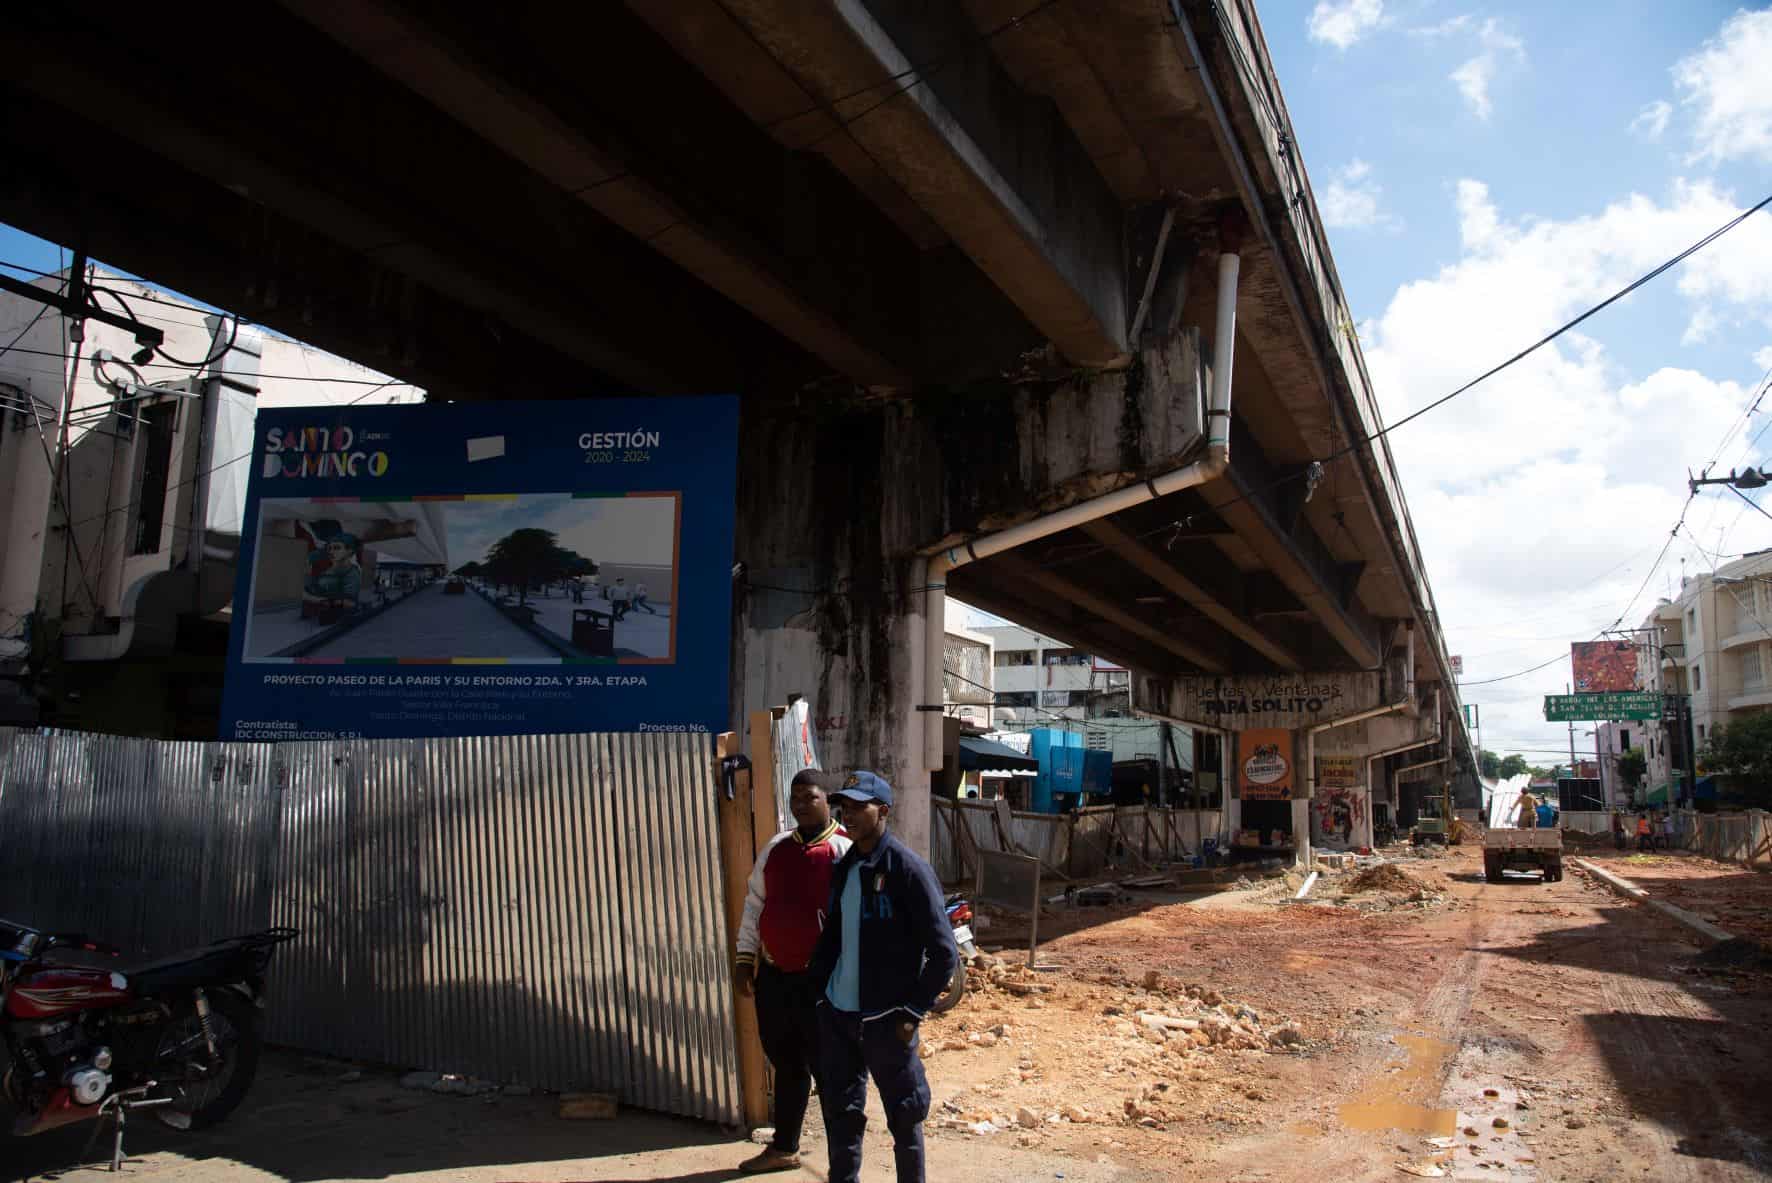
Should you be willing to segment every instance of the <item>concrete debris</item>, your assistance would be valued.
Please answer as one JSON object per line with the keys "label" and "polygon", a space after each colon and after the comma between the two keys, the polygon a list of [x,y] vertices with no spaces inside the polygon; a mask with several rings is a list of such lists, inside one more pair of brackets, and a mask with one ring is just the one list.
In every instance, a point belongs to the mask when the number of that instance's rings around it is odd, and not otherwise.
{"label": "concrete debris", "polygon": [[768,1145],[773,1141],[775,1134],[775,1128],[770,1126],[759,1126],[751,1132],[749,1139],[753,1144]]}
{"label": "concrete debris", "polygon": [[428,1086],[431,1092],[453,1095],[474,1096],[496,1091],[498,1087],[495,1083],[476,1078],[451,1074],[443,1074],[437,1081]]}

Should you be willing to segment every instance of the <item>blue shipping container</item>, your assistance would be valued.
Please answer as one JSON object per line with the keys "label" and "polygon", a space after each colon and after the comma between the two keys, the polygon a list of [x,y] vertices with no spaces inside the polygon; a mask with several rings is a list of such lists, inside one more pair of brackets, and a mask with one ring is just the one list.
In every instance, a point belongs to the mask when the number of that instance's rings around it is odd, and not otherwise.
{"label": "blue shipping container", "polygon": [[[1035,812],[1052,813],[1075,805],[1078,794],[1085,791],[1087,754],[1080,734],[1052,729],[1042,728],[1031,731],[1030,755],[1039,762],[1038,774],[1033,788],[1031,804]],[[1104,774],[1103,785],[1108,782]]]}

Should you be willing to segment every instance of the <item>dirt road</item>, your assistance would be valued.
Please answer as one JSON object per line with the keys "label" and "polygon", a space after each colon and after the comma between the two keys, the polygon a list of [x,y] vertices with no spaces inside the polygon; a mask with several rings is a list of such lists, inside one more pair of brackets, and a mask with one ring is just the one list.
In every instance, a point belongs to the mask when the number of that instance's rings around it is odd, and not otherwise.
{"label": "dirt road", "polygon": [[[1090,922],[1042,947],[1043,971],[980,988],[925,1032],[937,1109],[930,1122],[930,1178],[984,1183],[1053,1179],[1130,1183],[1173,1179],[1289,1181],[1408,1179],[1402,1165],[1430,1177],[1525,1180],[1746,1180],[1772,1176],[1767,1124],[1772,1115],[1772,981],[1765,974],[1696,971],[1685,930],[1573,873],[1561,883],[1484,884],[1476,852],[1464,848],[1441,860],[1403,865],[1424,890],[1352,894],[1339,904],[1283,904],[1276,889],[1075,915]],[[178,1138],[143,1127],[132,1176],[184,1180],[608,1181],[725,1179],[747,1148],[705,1125],[625,1113],[618,1123],[559,1122],[545,1097],[444,1098],[400,1089],[386,1073],[341,1080],[342,1065],[283,1056],[240,1118],[210,1135]],[[98,1179],[75,1169],[81,1137],[61,1132],[28,1142],[0,1178]],[[877,1120],[869,1135],[868,1181],[889,1179],[890,1156]],[[1166,1039],[1144,1016],[1176,1016]],[[808,1162],[822,1164],[822,1146],[809,1139]],[[1205,1043],[1186,1024],[1219,1031]],[[813,1169],[780,1178],[823,1178]]]}

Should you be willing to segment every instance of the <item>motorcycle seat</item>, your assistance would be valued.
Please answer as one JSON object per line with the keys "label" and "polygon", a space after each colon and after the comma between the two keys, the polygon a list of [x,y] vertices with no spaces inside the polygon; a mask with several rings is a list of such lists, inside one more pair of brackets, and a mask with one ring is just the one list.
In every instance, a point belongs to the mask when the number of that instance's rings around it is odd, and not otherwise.
{"label": "motorcycle seat", "polygon": [[136,995],[152,995],[174,990],[225,984],[245,977],[242,950],[236,946],[212,946],[188,950],[121,970]]}

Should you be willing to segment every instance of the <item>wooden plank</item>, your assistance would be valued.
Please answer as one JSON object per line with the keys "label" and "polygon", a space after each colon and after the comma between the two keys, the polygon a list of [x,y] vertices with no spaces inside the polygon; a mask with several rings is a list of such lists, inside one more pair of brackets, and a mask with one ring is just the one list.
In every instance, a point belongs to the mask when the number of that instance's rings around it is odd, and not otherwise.
{"label": "wooden plank", "polygon": [[[715,778],[723,893],[729,932],[733,941],[731,967],[736,967],[736,940],[748,887],[748,880],[757,855],[752,814],[753,778],[751,769],[737,773],[733,797],[728,799],[717,762],[741,750],[738,734],[729,732],[717,736]],[[761,1044],[753,999],[739,992],[735,981],[729,987],[733,992],[733,1007],[739,1074],[741,1114],[748,1129],[768,1123],[768,1065]]]}
{"label": "wooden plank", "polygon": [[753,858],[778,830],[775,793],[776,770],[774,730],[777,720],[786,713],[784,708],[751,712],[749,717],[751,754],[754,789],[751,807],[753,822]]}

